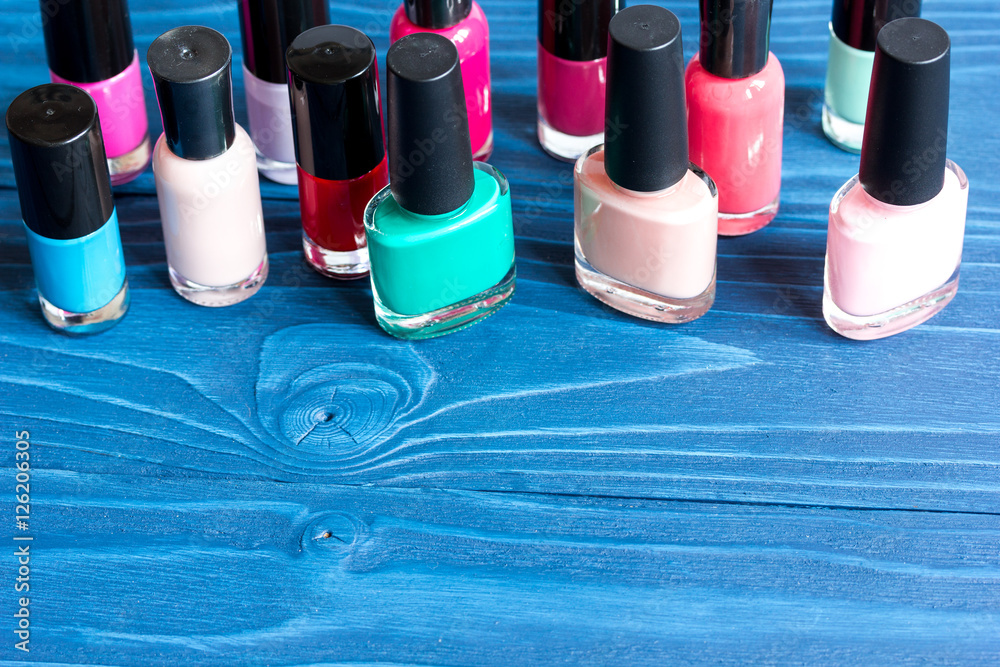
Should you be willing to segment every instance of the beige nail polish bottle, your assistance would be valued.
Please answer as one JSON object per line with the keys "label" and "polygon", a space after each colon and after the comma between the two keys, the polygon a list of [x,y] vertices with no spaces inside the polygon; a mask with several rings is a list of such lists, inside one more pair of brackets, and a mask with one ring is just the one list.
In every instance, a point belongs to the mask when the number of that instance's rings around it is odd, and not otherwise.
{"label": "beige nail polish bottle", "polygon": [[154,147],[153,166],[171,283],[180,296],[201,306],[224,306],[241,302],[257,292],[267,277],[268,265],[255,150],[249,135],[234,121],[231,80],[231,47],[223,35],[205,26],[188,26],[171,29],[152,42],[146,58],[154,80],[164,131]]}

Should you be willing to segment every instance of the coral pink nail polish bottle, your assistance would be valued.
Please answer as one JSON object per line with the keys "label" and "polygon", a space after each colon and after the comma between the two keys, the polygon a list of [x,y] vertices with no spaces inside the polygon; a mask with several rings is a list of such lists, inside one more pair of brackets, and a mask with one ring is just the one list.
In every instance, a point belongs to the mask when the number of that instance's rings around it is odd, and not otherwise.
{"label": "coral pink nail polish bottle", "polygon": [[89,93],[97,105],[112,186],[127,183],[140,175],[150,163],[151,146],[138,52],[135,48],[126,0],[96,0],[52,3],[42,0],[41,5],[46,48],[52,83],[73,84]]}
{"label": "coral pink nail polish bottle", "polygon": [[718,206],[717,189],[709,176],[688,160],[681,26],[675,15],[659,6],[637,5],[620,11],[610,22],[605,142],[585,153],[577,162],[574,170],[576,271],[579,284],[596,298],[621,311],[650,320],[674,323],[690,321],[706,313],[714,302]]}
{"label": "coral pink nail polish bottle", "polygon": [[700,0],[701,32],[699,53],[690,61],[685,74],[690,158],[711,176],[719,189],[719,234],[729,236],[748,234],[766,225],[777,215],[780,191],[785,80],[781,65],[769,48],[769,30],[772,0]]}
{"label": "coral pink nail polish bottle", "polygon": [[538,139],[543,149],[557,159],[574,161],[587,150],[603,142],[605,106],[607,37],[609,21],[624,4],[623,0],[539,0],[537,68],[538,72]]}
{"label": "coral pink nail polish bottle", "polygon": [[878,34],[858,173],[837,192],[830,206],[823,309],[828,326],[845,337],[862,340],[875,339],[899,333],[920,324],[944,308],[957,293],[968,196],[968,182],[961,168],[946,158],[950,68],[950,41],[947,33],[935,23],[919,18],[904,18],[887,23]]}
{"label": "coral pink nail polish bottle", "polygon": [[324,25],[307,30],[294,39],[287,52],[287,66],[292,109],[305,257],[312,267],[327,277],[350,279],[369,275],[369,257],[364,224],[364,214],[369,201],[388,184],[388,170],[379,100],[377,59],[374,45],[364,33],[344,25]]}
{"label": "coral pink nail polish bottle", "polygon": [[488,160],[493,149],[492,106],[490,78],[489,29],[486,17],[479,4],[471,0],[404,0],[392,19],[390,27],[390,41],[394,43],[401,38],[416,32],[431,32],[439,34],[451,40],[459,51],[473,159],[480,161]]}

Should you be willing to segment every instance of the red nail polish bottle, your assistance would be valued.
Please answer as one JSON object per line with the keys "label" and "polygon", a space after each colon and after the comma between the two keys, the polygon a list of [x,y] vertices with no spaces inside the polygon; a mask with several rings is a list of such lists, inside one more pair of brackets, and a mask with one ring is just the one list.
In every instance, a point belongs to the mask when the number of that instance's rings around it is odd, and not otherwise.
{"label": "red nail polish bottle", "polygon": [[369,274],[369,260],[364,227],[364,212],[369,200],[389,183],[379,99],[376,54],[372,41],[360,31],[341,25],[324,25],[303,32],[289,46],[287,58],[305,256],[311,266],[326,276],[343,279],[359,278]]}

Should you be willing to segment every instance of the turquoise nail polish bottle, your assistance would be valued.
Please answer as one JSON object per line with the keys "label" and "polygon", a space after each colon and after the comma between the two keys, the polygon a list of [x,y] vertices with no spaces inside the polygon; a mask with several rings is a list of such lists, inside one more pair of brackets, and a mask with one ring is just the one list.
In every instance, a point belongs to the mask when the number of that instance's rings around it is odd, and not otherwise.
{"label": "turquoise nail polish bottle", "polygon": [[96,104],[84,90],[66,84],[45,84],[25,91],[12,102],[6,114],[12,161],[24,226],[42,313],[47,323],[58,331],[71,334],[97,333],[113,326],[124,316],[130,304],[124,257]]}
{"label": "turquoise nail polish bottle", "polygon": [[365,212],[365,225],[371,264],[371,277],[377,321],[386,332],[403,339],[420,339],[443,335],[477,322],[502,307],[513,295],[515,280],[513,227],[509,186],[503,174],[489,165],[472,161],[458,53],[451,41],[433,33],[416,33],[394,42],[387,55],[389,185],[373,198]]}
{"label": "turquoise nail polish bottle", "polygon": [[843,150],[860,153],[877,35],[883,25],[893,20],[920,15],[921,0],[834,0],[830,25],[830,39],[822,118],[823,130],[830,141]]}

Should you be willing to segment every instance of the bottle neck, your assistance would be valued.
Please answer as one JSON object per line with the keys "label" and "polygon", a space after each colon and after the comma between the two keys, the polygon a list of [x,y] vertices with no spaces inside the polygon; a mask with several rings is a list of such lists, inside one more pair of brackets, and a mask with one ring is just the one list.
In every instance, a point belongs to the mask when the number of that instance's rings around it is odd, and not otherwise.
{"label": "bottle neck", "polygon": [[616,190],[629,197],[644,198],[654,198],[668,196],[681,189],[682,184],[687,175],[685,172],[685,176],[675,183],[663,189],[655,191],[637,191],[628,189],[621,186],[611,180],[612,185]]}

